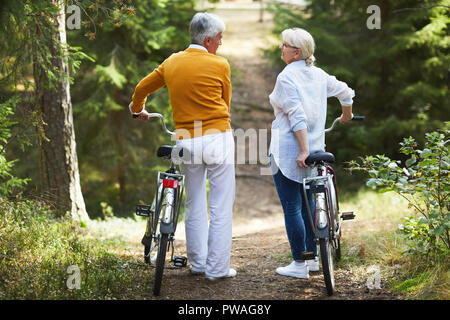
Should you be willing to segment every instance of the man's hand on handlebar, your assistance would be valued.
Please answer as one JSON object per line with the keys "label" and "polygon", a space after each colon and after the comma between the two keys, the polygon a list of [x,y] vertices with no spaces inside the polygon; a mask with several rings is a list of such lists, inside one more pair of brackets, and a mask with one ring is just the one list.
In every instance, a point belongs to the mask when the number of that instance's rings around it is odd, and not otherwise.
{"label": "man's hand on handlebar", "polygon": [[[137,114],[132,113],[132,115],[133,119],[147,121],[149,120],[149,116],[148,112],[144,108],[141,113]],[[132,112],[132,111],[131,107],[133,102],[132,101],[129,105],[130,112]]]}
{"label": "man's hand on handlebar", "polygon": [[149,119],[149,115],[147,111],[145,110],[143,110],[140,114],[136,115],[133,115],[133,117],[134,119],[139,120],[148,121]]}

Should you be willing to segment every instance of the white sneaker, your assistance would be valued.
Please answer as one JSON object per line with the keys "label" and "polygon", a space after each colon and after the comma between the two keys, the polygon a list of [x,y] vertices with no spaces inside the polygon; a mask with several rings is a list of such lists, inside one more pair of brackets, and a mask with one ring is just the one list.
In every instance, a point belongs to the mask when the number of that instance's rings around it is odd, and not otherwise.
{"label": "white sneaker", "polygon": [[280,267],[276,269],[276,273],[277,273],[284,276],[289,276],[299,278],[308,279],[309,277],[308,267],[306,263],[296,263],[294,260],[291,264],[285,267]]}
{"label": "white sneaker", "polygon": [[229,272],[227,275],[219,277],[214,277],[208,276],[207,275],[205,279],[210,281],[214,281],[220,279],[227,278],[231,278],[236,276],[237,274],[236,270],[231,268],[230,267]]}
{"label": "white sneaker", "polygon": [[306,264],[307,264],[309,271],[319,271],[320,266],[319,265],[319,261],[317,256],[315,259],[310,260],[306,260]]}
{"label": "white sneaker", "polygon": [[190,270],[190,274],[193,275],[202,275],[206,272],[202,271],[196,270],[191,267]]}

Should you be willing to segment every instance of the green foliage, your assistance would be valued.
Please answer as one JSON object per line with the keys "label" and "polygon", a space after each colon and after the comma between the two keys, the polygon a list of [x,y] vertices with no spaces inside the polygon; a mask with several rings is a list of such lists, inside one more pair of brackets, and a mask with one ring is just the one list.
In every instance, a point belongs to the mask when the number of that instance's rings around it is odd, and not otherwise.
{"label": "green foliage", "polygon": [[[138,201],[150,202],[155,187],[156,171],[165,165],[156,156],[156,149],[162,144],[171,144],[170,137],[161,132],[161,125],[157,120],[146,123],[131,120],[128,108],[134,88],[140,80],[148,74],[173,52],[184,50],[189,44],[188,25],[194,13],[195,0],[184,1],[162,0],[153,1],[135,0],[133,4],[133,14],[124,19],[120,24],[96,25],[95,39],[86,38],[87,29],[68,31],[68,39],[72,45],[83,48],[84,52],[95,59],[95,63],[89,62],[82,64],[71,89],[80,166],[80,175],[87,208],[91,216],[104,216],[99,206],[99,202],[107,202],[118,216],[129,215]],[[163,114],[169,126],[173,128],[172,116],[167,89],[163,88],[148,98],[147,110]],[[93,27],[90,23],[89,27],[93,32]]]}
{"label": "green foliage", "polygon": [[449,265],[449,255],[444,256],[440,256],[433,259],[420,259],[423,257],[415,256],[410,256],[409,259],[399,270],[400,276],[394,277],[390,280],[392,286],[394,290],[409,297],[410,299],[445,300],[449,300]]}
{"label": "green foliage", "polygon": [[[39,189],[40,172],[36,166],[40,163],[39,146],[45,138],[42,117],[35,100],[35,88],[37,84],[52,87],[61,75],[70,81],[81,183],[88,211],[93,216],[103,216],[99,202],[108,202],[117,214],[129,214],[137,200],[147,201],[154,188],[155,172],[162,163],[155,157],[156,149],[160,144],[169,143],[169,138],[161,134],[159,123],[155,122],[144,124],[130,119],[127,107],[136,84],[173,52],[185,49],[189,42],[188,25],[194,13],[195,0],[184,1],[166,0],[103,1],[77,0],[64,3],[67,5],[74,4],[81,8],[81,30],[66,28],[68,45],[63,49],[55,38],[50,37],[56,24],[53,18],[59,8],[50,1],[19,0],[0,3],[0,39],[3,44],[0,54],[0,104],[15,95],[19,97],[18,112],[11,120],[19,123],[13,127],[12,137],[26,136],[29,146],[32,141],[35,148],[24,149],[21,139],[13,139],[8,145],[7,158],[24,160],[16,164],[16,172],[21,176],[28,176],[32,181],[25,189],[25,194]],[[149,99],[152,105],[149,109],[163,114],[171,126],[171,112],[167,91],[163,89]],[[33,65],[39,65],[51,81],[44,83],[33,81]],[[54,58],[62,57],[67,58],[70,73],[64,73],[54,67]],[[57,52],[49,52],[48,48],[53,46]]]}
{"label": "green foliage", "polygon": [[113,217],[114,215],[113,208],[105,202],[102,202],[100,203],[102,210],[103,217],[106,221],[108,218],[109,217]]}
{"label": "green foliage", "polygon": [[[307,2],[306,9],[275,2],[271,7],[275,23],[274,34],[280,38],[281,31],[287,28],[300,27],[309,31],[315,39],[317,65],[346,83],[355,90],[354,114],[362,114],[367,116],[363,127],[359,125],[343,126],[327,136],[327,147],[341,163],[355,158],[359,155],[384,154],[395,158],[403,156],[397,152],[397,143],[407,136],[412,136],[421,144],[425,133],[442,127],[442,119],[446,120],[450,114],[449,85],[450,56],[448,54],[449,43],[448,30],[450,0],[424,1],[406,0],[375,2],[368,0],[343,0],[337,1],[315,0]],[[369,6],[376,4],[381,8],[381,29],[368,29],[366,22],[370,15],[366,11]],[[329,99],[328,122],[340,115],[341,109],[336,99]],[[266,53],[274,63],[283,67],[278,48],[274,48]]]}
{"label": "green foliage", "polygon": [[[8,202],[0,198],[0,270],[0,299],[109,299],[113,297],[126,298],[130,288],[138,281],[133,278],[134,274],[130,269],[129,265],[98,240],[87,238],[85,229],[81,229],[71,221],[69,217],[62,219],[53,219],[54,215],[48,207],[41,202],[31,201]],[[81,279],[80,289],[67,289],[67,281],[69,277],[68,266],[79,266]]]}
{"label": "green foliage", "polygon": [[352,163],[353,169],[366,171],[370,176],[366,186],[377,188],[382,192],[394,191],[406,199],[416,212],[420,213],[421,217],[410,217],[405,219],[405,223],[400,228],[410,241],[410,252],[417,254],[448,254],[450,250],[450,215],[449,211],[450,205],[449,197],[450,193],[450,162],[448,142],[449,142],[450,123],[447,122],[445,128],[441,131],[430,132],[425,135],[425,144],[423,149],[419,149],[415,139],[411,137],[405,138],[401,144],[400,152],[408,157],[403,167],[400,160],[395,161],[384,155],[368,156],[362,160],[362,164]]}
{"label": "green foliage", "polygon": [[12,171],[14,164],[17,160],[7,161],[5,154],[5,147],[10,142],[11,136],[11,132],[10,127],[17,123],[11,120],[11,116],[15,113],[13,110],[18,102],[18,98],[16,97],[9,100],[4,103],[0,103],[0,197],[7,197],[20,190],[30,179],[20,179],[13,175]]}

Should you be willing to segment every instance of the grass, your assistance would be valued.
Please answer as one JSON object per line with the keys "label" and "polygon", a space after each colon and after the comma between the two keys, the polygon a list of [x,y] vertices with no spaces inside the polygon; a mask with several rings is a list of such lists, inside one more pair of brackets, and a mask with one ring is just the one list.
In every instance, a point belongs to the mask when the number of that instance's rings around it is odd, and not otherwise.
{"label": "grass", "polygon": [[[39,202],[23,201],[12,202],[0,200],[0,299],[117,299],[134,297],[136,285],[142,282],[137,278],[143,276],[147,271],[140,266],[114,252],[124,244],[117,240],[112,242],[104,241],[100,238],[93,237],[88,229],[81,228],[66,218],[55,219],[49,209]],[[75,265],[79,270],[80,288],[76,289],[71,285],[77,282],[70,276],[77,275],[68,268]],[[131,225],[130,221],[125,221],[126,225]],[[143,269],[136,272],[136,268]]]}
{"label": "grass", "polygon": [[349,269],[365,278],[369,277],[368,266],[374,265],[378,267],[385,286],[408,299],[449,299],[449,257],[430,257],[424,258],[407,254],[408,244],[397,228],[402,222],[402,218],[413,215],[412,209],[408,208],[408,203],[401,197],[393,193],[380,194],[372,191],[361,191],[356,194],[347,194],[340,199],[340,211],[354,211],[356,215],[355,221],[345,221],[343,227],[343,234],[342,245],[343,255],[339,265]]}
{"label": "grass", "polygon": [[[0,299],[134,299],[142,297],[152,298],[148,291],[152,280],[152,270],[142,263],[142,248],[140,240],[145,228],[145,219],[139,217],[133,218],[123,218],[111,217],[106,220],[93,220],[83,229],[65,218],[54,219],[51,212],[44,204],[24,200],[15,202],[4,201],[0,199]],[[398,229],[402,217],[409,216],[411,212],[405,201],[390,193],[380,194],[370,191],[362,191],[354,195],[344,195],[340,200],[341,211],[355,211],[356,220],[345,221],[343,225],[342,256],[339,266],[347,269],[364,279],[371,275],[370,266],[377,266],[382,277],[382,287],[392,290],[410,299],[449,299],[449,256],[421,258],[404,254],[408,246]],[[69,278],[68,267],[74,265],[79,266],[81,281],[80,289],[68,289],[67,282]],[[288,258],[284,256],[276,256],[280,261]]]}

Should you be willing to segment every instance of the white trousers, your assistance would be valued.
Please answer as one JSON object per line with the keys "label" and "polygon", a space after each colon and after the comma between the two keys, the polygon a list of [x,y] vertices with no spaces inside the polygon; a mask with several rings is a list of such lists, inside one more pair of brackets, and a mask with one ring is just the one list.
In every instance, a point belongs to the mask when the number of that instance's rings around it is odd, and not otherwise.
{"label": "white trousers", "polygon": [[[187,255],[194,271],[204,271],[207,277],[220,277],[228,274],[230,266],[230,260],[232,236],[232,212],[235,195],[234,141],[232,132],[224,132],[188,139],[177,140],[177,145],[190,151],[189,161],[184,160],[180,165],[181,172],[185,175],[186,191],[185,216],[185,226]],[[208,179],[210,188],[209,199],[209,211],[210,219],[208,224],[208,213],[206,179]]]}

